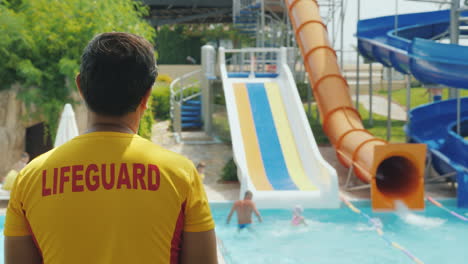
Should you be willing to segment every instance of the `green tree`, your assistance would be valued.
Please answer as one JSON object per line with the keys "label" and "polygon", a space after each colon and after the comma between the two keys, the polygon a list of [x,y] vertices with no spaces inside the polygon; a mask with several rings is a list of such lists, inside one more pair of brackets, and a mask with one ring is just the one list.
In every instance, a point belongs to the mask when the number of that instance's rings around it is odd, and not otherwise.
{"label": "green tree", "polygon": [[188,55],[192,57],[200,64],[201,52],[201,47],[204,44],[199,36],[193,37],[185,34],[186,25],[166,25],[159,28],[158,32],[157,43],[156,45],[158,50],[158,64],[184,64],[188,63],[186,59]]}
{"label": "green tree", "polygon": [[[25,29],[25,21],[23,16],[16,13],[12,10],[6,7],[11,5],[0,0],[0,36],[2,36],[0,39],[0,90],[8,88],[15,82],[17,74],[16,70],[21,61],[21,54],[27,53],[31,48],[33,44],[32,40]],[[11,51],[15,48],[15,52]]]}
{"label": "green tree", "polygon": [[187,64],[186,56],[191,56],[199,63],[201,63],[201,47],[209,42],[215,42],[217,47],[219,47],[221,40],[232,40],[234,47],[238,48],[245,46],[253,45],[252,39],[241,33],[230,24],[188,24],[186,25],[178,24],[176,25],[165,25],[159,28],[157,41],[158,53],[159,56],[158,63],[163,64]]}
{"label": "green tree", "polygon": [[68,0],[64,1],[54,0],[12,0],[8,1],[0,0],[0,66],[0,89],[8,89],[15,82],[20,83],[22,87],[18,94],[18,98],[24,102],[28,109],[35,109],[28,114],[33,117],[42,117],[47,124],[53,138],[55,133],[60,112],[65,103],[76,103],[72,97],[72,93],[75,89],[74,78],[79,69],[80,59],[81,54],[88,41],[95,35],[102,32],[117,31],[134,33],[142,36],[154,43],[155,30],[142,18],[148,14],[148,9],[137,1],[129,0]]}
{"label": "green tree", "polygon": [[188,25],[185,28],[184,34],[188,36],[195,37],[202,37],[202,40],[204,43],[212,41],[215,42],[218,47],[220,46],[220,41],[224,39],[232,40],[234,48],[239,48],[244,45],[252,45],[252,39],[245,35],[241,33],[231,24],[223,24],[219,23],[217,24]]}

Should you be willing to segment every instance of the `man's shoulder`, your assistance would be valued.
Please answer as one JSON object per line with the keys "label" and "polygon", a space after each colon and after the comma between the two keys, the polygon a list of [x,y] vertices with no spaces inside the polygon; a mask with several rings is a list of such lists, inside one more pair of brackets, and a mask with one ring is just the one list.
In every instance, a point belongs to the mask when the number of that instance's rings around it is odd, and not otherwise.
{"label": "man's shoulder", "polygon": [[55,148],[37,156],[33,159],[25,166],[24,167],[23,171],[25,171],[32,168],[41,167],[44,163],[50,159],[52,155],[56,150],[56,148]]}
{"label": "man's shoulder", "polygon": [[150,155],[156,159],[163,159],[167,162],[169,161],[175,165],[180,166],[190,166],[188,167],[194,166],[192,161],[186,157],[182,155],[171,150],[165,148],[153,142],[146,139],[140,138],[142,139],[141,144],[137,147],[140,151],[144,152],[149,155]]}
{"label": "man's shoulder", "polygon": [[255,207],[255,203],[251,200],[246,200],[245,203],[246,206],[251,207]]}
{"label": "man's shoulder", "polygon": [[253,201],[249,200],[239,200],[235,202],[234,205],[237,206],[254,206],[254,205]]}
{"label": "man's shoulder", "polygon": [[[151,141],[136,134],[130,136],[127,135],[123,136],[103,137],[98,135],[93,137],[89,136],[80,138],[93,139],[92,144],[97,145],[104,144],[105,148],[100,148],[99,153],[108,153],[110,157],[117,151],[120,153],[125,153],[126,157],[131,159],[137,156],[137,159],[151,161],[149,160],[162,161],[169,161],[179,165],[192,163],[187,158],[177,153],[163,147]],[[81,153],[73,151],[77,149],[82,149],[81,144],[83,144],[80,140],[72,140],[59,147],[61,152],[74,152],[76,155]],[[115,142],[117,146],[115,147],[109,147],[109,142]],[[89,141],[84,144],[90,144]]]}
{"label": "man's shoulder", "polygon": [[38,156],[33,159],[22,169],[20,171],[17,177],[18,177],[18,182],[21,182],[21,184],[18,184],[19,186],[24,184],[24,183],[34,179],[35,178],[40,174],[36,173],[42,168],[43,168],[45,163],[49,162],[51,156],[56,149],[52,149]]}

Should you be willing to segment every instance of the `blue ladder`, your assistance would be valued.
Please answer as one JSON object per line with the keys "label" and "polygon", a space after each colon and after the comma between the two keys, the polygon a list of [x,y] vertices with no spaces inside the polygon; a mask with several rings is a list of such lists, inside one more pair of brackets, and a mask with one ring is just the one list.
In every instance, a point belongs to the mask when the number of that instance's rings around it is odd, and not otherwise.
{"label": "blue ladder", "polygon": [[261,4],[259,3],[253,3],[241,9],[238,15],[234,16],[234,27],[238,29],[242,35],[243,34],[244,34],[248,36],[255,36],[257,32],[256,27],[257,29],[257,21],[259,13],[261,8]]}
{"label": "blue ladder", "polygon": [[181,125],[182,129],[186,129],[190,128],[191,129],[200,128],[203,126],[202,117],[202,104],[200,99],[192,99],[183,102],[181,108]]}

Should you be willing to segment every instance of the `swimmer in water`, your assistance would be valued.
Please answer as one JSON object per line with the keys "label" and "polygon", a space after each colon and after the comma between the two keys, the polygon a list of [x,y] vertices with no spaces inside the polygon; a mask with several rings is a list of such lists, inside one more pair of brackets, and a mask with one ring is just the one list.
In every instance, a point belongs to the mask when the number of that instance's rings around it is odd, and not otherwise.
{"label": "swimmer in water", "polygon": [[257,217],[260,223],[262,222],[262,218],[256,207],[254,202],[252,200],[253,195],[251,191],[246,191],[245,193],[244,200],[236,201],[232,207],[227,219],[227,224],[229,224],[231,218],[234,212],[238,213],[237,214],[238,222],[238,229],[239,233],[242,229],[247,229],[251,232],[252,216],[253,212]]}
{"label": "swimmer in water", "polygon": [[303,210],[302,206],[298,205],[297,204],[293,210],[293,216],[291,222],[292,225],[294,226],[298,226],[302,224],[303,225],[307,226],[307,223],[305,222],[305,218],[302,216]]}

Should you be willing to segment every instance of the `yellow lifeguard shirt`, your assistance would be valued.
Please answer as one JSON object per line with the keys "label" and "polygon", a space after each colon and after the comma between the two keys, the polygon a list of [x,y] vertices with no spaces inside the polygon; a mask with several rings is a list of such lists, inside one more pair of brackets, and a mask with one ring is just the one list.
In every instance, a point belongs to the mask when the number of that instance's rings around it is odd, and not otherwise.
{"label": "yellow lifeguard shirt", "polygon": [[4,236],[19,236],[32,235],[43,256],[44,263],[50,264],[97,263],[178,263],[182,232],[199,232],[212,230],[214,225],[204,189],[193,163],[182,156],[164,149],[137,135],[114,132],[94,132],[77,137],[65,144],[44,154],[30,162],[18,175],[13,188],[7,212],[4,232]]}

